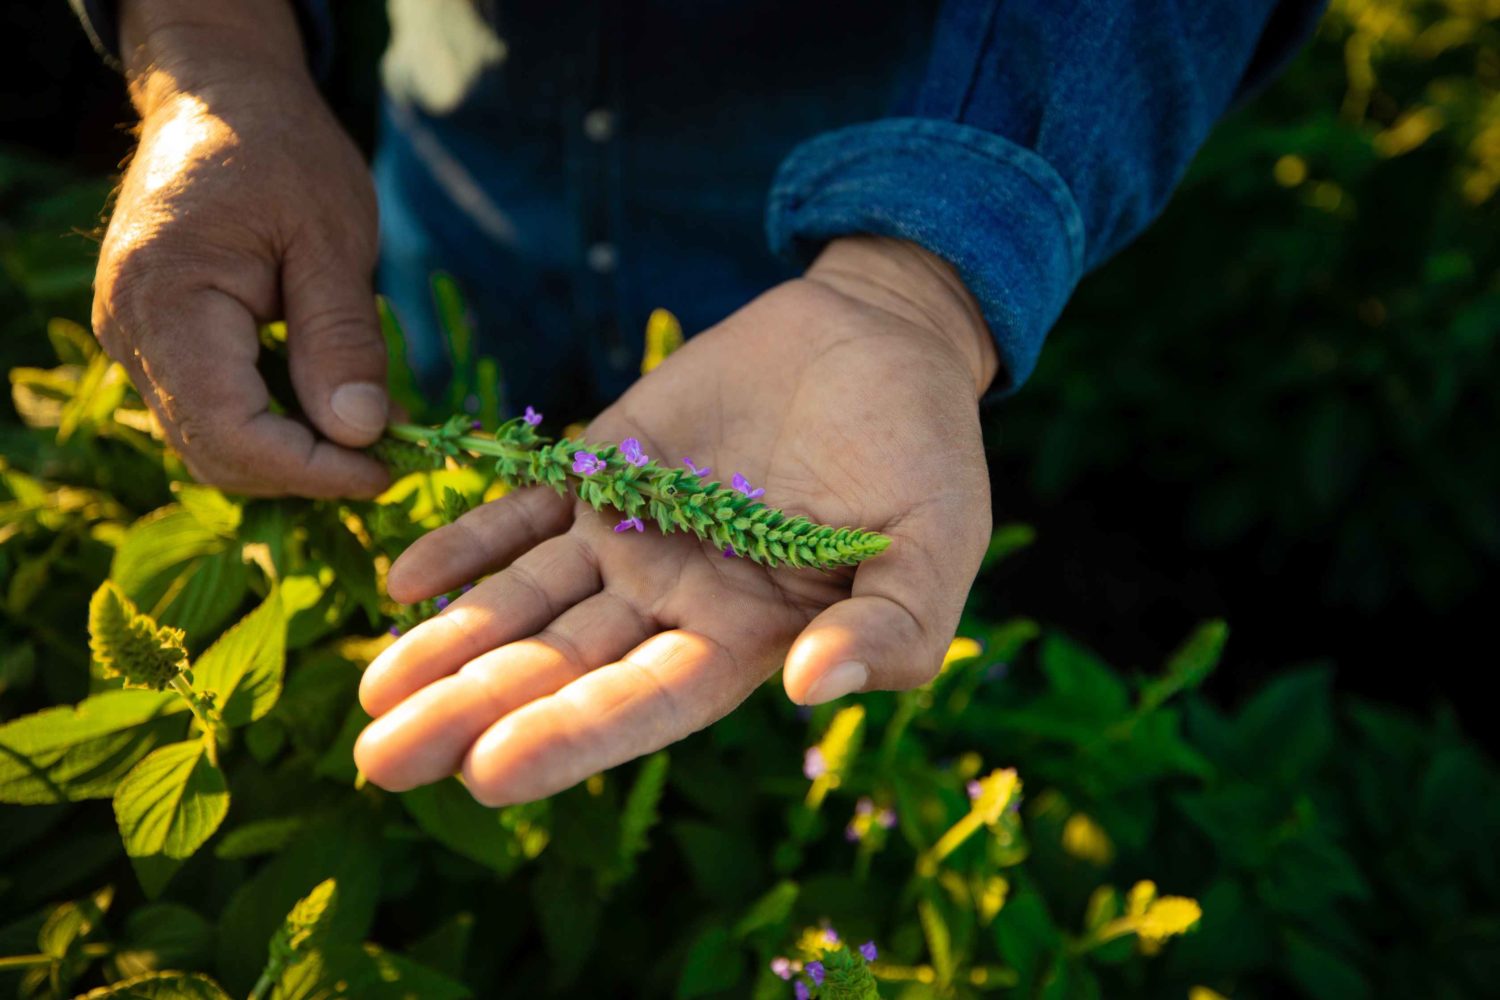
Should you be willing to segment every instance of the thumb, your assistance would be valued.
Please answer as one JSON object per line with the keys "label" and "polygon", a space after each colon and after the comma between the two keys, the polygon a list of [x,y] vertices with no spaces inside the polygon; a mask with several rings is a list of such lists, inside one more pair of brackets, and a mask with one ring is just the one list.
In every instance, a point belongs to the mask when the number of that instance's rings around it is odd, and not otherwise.
{"label": "thumb", "polygon": [[[832,605],[812,620],[794,642],[785,661],[783,684],[790,699],[802,705],[820,704],[857,691],[907,689],[930,681],[937,673],[957,627],[969,588],[976,574],[983,549],[971,554],[956,552],[953,540],[967,533],[930,524],[926,530],[909,523],[906,531],[895,533],[887,552],[861,565],[855,575],[851,597]],[[934,552],[944,552],[944,560],[933,559]]]}
{"label": "thumb", "polygon": [[390,418],[390,403],[386,385],[386,353],[369,276],[348,265],[302,262],[289,253],[283,269],[283,301],[287,325],[290,374],[299,404],[316,428],[327,438],[346,447],[364,447],[379,438]]}

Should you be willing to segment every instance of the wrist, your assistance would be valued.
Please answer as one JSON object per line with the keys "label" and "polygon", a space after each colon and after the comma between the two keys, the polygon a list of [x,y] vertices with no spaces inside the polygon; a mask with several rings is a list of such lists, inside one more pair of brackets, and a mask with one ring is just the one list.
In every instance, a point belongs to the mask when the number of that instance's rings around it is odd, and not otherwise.
{"label": "wrist", "polygon": [[213,96],[240,96],[247,80],[307,76],[303,45],[294,10],[287,0],[120,0],[120,50],[132,102],[143,118],[172,97],[192,93],[214,104]]}
{"label": "wrist", "polygon": [[999,355],[979,304],[950,263],[912,242],[883,236],[857,235],[832,239],[809,268],[806,277],[832,287],[840,293],[902,317],[934,339],[934,344],[952,353],[973,379],[977,400],[991,385],[999,369]]}

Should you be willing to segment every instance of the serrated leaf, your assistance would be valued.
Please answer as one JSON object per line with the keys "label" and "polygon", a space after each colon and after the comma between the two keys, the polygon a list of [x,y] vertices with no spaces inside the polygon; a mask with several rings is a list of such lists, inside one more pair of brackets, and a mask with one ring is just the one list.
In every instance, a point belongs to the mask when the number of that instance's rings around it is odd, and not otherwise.
{"label": "serrated leaf", "polygon": [[647,833],[659,820],[657,808],[664,790],[668,772],[669,758],[665,752],[659,752],[649,757],[642,763],[620,814],[617,864],[612,878],[616,880],[627,878],[633,872],[636,857],[648,847]]}
{"label": "serrated leaf", "polygon": [[201,693],[212,692],[224,720],[229,726],[241,726],[260,718],[270,711],[280,696],[285,662],[286,621],[278,589],[274,587],[263,603],[218,639],[193,665],[193,689]]}
{"label": "serrated leaf", "polygon": [[229,809],[229,792],[222,772],[209,761],[202,739],[190,740],[160,748],[138,763],[117,789],[114,800],[115,813],[125,848],[149,897],[156,895],[175,871],[177,864],[191,856],[216,830]]}
{"label": "serrated leaf", "polygon": [[1162,704],[1183,690],[1198,687],[1212,672],[1218,663],[1228,636],[1228,626],[1223,620],[1213,620],[1198,627],[1168,661],[1162,675],[1149,681],[1141,690],[1140,705],[1142,710],[1148,711]]}
{"label": "serrated leaf", "polygon": [[109,797],[127,772],[158,745],[184,732],[187,706],[175,693],[143,690],[117,690],[94,695],[75,706],[58,706],[0,725],[0,802],[31,805]]}
{"label": "serrated leaf", "polygon": [[785,879],[756,901],[735,926],[733,932],[736,937],[743,939],[761,930],[780,928],[788,922],[800,891],[798,884]]}
{"label": "serrated leaf", "polygon": [[149,974],[96,989],[80,996],[75,1000],[229,1000],[228,996],[214,980],[203,974],[171,971]]}

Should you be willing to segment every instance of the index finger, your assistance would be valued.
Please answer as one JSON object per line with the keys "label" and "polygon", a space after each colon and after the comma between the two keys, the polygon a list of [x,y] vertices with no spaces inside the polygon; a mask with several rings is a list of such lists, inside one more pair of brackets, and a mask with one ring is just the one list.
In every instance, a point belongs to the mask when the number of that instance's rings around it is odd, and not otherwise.
{"label": "index finger", "polygon": [[150,330],[135,331],[135,349],[123,360],[195,475],[227,490],[247,494],[293,493],[311,497],[368,496],[383,490],[389,478],[384,468],[370,457],[319,438],[308,426],[272,412],[270,392],[256,367],[260,346],[255,320],[244,305],[223,292],[204,288],[158,306],[154,312],[155,322]]}

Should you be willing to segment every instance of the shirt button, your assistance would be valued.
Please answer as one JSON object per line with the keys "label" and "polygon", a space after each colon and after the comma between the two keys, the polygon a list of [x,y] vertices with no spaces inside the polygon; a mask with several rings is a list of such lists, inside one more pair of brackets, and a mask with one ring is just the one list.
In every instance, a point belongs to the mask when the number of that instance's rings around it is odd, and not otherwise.
{"label": "shirt button", "polygon": [[604,108],[599,108],[588,111],[583,118],[583,131],[587,138],[596,143],[603,143],[609,141],[615,133],[615,117],[613,112]]}
{"label": "shirt button", "polygon": [[586,252],[586,258],[587,266],[597,274],[609,274],[614,270],[617,262],[617,254],[616,249],[611,243],[602,241],[589,246]]}

